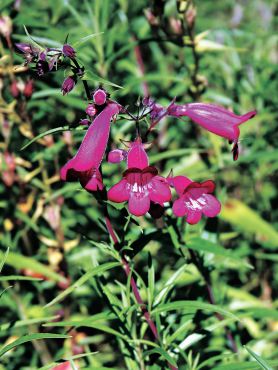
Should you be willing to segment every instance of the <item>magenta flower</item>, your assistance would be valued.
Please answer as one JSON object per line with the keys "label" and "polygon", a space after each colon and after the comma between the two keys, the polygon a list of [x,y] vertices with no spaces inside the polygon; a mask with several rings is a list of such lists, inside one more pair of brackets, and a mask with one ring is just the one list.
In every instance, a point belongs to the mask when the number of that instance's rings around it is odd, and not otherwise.
{"label": "magenta flower", "polygon": [[174,177],[168,177],[167,180],[169,184],[175,188],[180,198],[174,201],[173,208],[173,212],[177,217],[181,217],[186,216],[186,222],[193,225],[199,222],[203,214],[207,217],[214,217],[219,214],[221,209],[221,205],[219,201],[211,194],[215,189],[215,185],[212,180],[208,180],[204,182],[200,183],[194,182],[184,176],[178,176]]}
{"label": "magenta flower", "polygon": [[168,115],[179,117],[183,116],[187,116],[200,125],[204,128],[213,133],[234,142],[237,142],[240,134],[238,126],[243,123],[252,118],[256,115],[256,111],[251,111],[241,116],[234,113],[222,107],[213,104],[199,103],[188,103],[190,104],[178,105],[175,104],[168,108]]}
{"label": "magenta flower", "polygon": [[175,104],[175,100],[174,99],[166,109],[149,98],[143,103],[151,108],[151,120],[152,122],[149,131],[163,118],[168,115],[177,117],[188,116],[193,121],[209,131],[215,134],[225,138],[234,143],[233,150],[232,148],[234,160],[238,159],[238,142],[240,133],[239,126],[255,116],[257,112],[254,110],[242,115],[238,115],[224,108],[214,104],[202,103],[192,103],[180,105]]}
{"label": "magenta flower", "polygon": [[102,190],[103,188],[102,180],[99,168],[105,152],[110,131],[110,122],[113,116],[118,114],[120,110],[120,106],[116,103],[110,102],[104,110],[98,115],[90,126],[75,156],[63,166],[60,172],[61,179],[64,181],[72,181],[79,180],[81,184],[86,190],[91,191]]}
{"label": "magenta flower", "polygon": [[130,168],[124,172],[122,180],[116,184],[109,190],[107,195],[109,200],[118,203],[128,201],[128,208],[130,213],[136,216],[143,216],[150,210],[151,201],[162,205],[166,202],[170,201],[171,197],[171,193],[168,185],[166,181],[163,177],[159,176],[156,168],[150,166],[143,169],[135,168]]}
{"label": "magenta flower", "polygon": [[165,178],[159,176],[156,168],[149,165],[148,158],[140,138],[138,138],[132,143],[130,143],[130,149],[127,155],[127,161],[128,169],[124,172],[122,180],[110,188],[107,195],[109,200],[118,203],[124,202],[128,201],[128,208],[130,213],[136,216],[143,216],[150,210],[151,202],[158,204],[162,206],[166,202],[170,201],[171,197],[171,192],[168,184]]}

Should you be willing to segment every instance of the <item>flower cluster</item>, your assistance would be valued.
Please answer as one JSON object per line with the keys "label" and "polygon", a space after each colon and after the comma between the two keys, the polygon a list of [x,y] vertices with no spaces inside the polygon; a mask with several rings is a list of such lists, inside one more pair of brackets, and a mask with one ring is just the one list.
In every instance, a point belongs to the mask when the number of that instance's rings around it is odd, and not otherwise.
{"label": "flower cluster", "polygon": [[[33,64],[35,65],[35,69],[38,75],[42,76],[49,72],[57,71],[58,69],[70,67],[72,74],[66,77],[62,84],[61,90],[63,95],[67,94],[74,89],[78,79],[84,75],[84,71],[78,64],[75,59],[76,55],[75,49],[69,44],[65,44],[60,48],[46,48],[40,47],[37,43],[36,45],[29,43],[17,43],[16,46],[19,51],[23,53],[25,61],[25,65]],[[67,62],[69,61],[74,63],[72,64]]]}
{"label": "flower cluster", "polygon": [[[115,163],[126,161],[126,169],[123,173],[122,179],[108,190],[107,197],[109,201],[119,203],[127,202],[129,212],[136,216],[142,216],[149,212],[154,217],[163,213],[165,205],[170,205],[173,196],[171,189],[176,193],[173,199],[173,214],[178,217],[185,217],[188,224],[195,224],[199,222],[203,214],[207,217],[214,217],[219,214],[221,207],[220,203],[212,193],[216,187],[212,179],[200,183],[195,182],[184,176],[172,176],[164,177],[160,175],[157,168],[149,165],[149,160],[146,151],[148,144],[143,142],[139,135],[134,141],[126,143],[127,149],[115,149],[108,153],[108,162]],[[72,181],[79,180],[81,184],[87,191],[92,192],[102,191],[104,187],[100,169],[101,163],[104,157],[110,131],[111,120],[116,118],[119,113],[125,111],[119,104],[110,99],[104,89],[97,89],[93,95],[93,102],[87,107],[86,112],[90,118],[94,117],[93,123],[87,120],[89,126],[84,138],[76,155],[61,168],[61,179],[65,181]],[[173,101],[166,109],[150,99],[145,99],[144,104],[150,108],[151,129],[166,115],[179,117],[186,115],[209,131],[233,141],[236,147],[239,136],[238,125],[253,117],[256,113],[255,111],[239,116],[221,107],[210,104],[197,103],[178,105]]]}
{"label": "flower cluster", "polygon": [[[164,177],[160,175],[157,168],[149,165],[149,160],[146,151],[148,144],[144,142],[152,129],[164,118],[168,116],[180,118],[186,116],[206,130],[229,140],[233,145],[232,151],[234,160],[238,158],[239,125],[247,121],[256,115],[256,111],[251,111],[243,115],[238,115],[222,107],[213,104],[201,103],[176,104],[175,98],[166,108],[162,106],[149,97],[143,99],[142,114],[135,117],[118,103],[110,99],[109,94],[101,87],[92,92],[88,88],[87,82],[82,80],[89,102],[85,111],[88,116],[79,122],[88,128],[79,149],[74,157],[63,166],[60,172],[60,176],[63,181],[78,181],[89,192],[102,194],[104,200],[119,203],[127,202],[129,212],[136,216],[142,216],[148,213],[153,217],[160,217],[163,213],[166,206],[169,210],[172,204],[172,213],[178,217],[185,217],[187,222],[191,224],[198,224],[203,214],[207,217],[215,217],[220,211],[221,207],[220,203],[213,195],[215,185],[213,181],[209,180],[199,183],[184,176],[172,176]],[[42,48],[37,45],[25,44],[21,43],[16,46],[24,55],[26,64],[35,63],[37,72],[40,76],[49,71],[70,67],[72,74],[67,76],[62,85],[61,90],[63,95],[68,94],[75,86],[79,78],[83,76],[85,69],[78,64],[75,48],[66,43],[59,49],[49,48]],[[111,121],[116,119],[120,112],[129,116],[136,122],[137,139],[127,144],[127,149],[115,149],[108,154],[108,162],[115,163],[126,161],[126,167],[121,180],[106,191],[101,172],[101,164],[105,155],[110,132]],[[148,130],[144,136],[144,140],[140,137],[138,128],[140,120],[148,115],[151,123]],[[17,94],[16,86],[13,86],[13,94]],[[32,85],[27,92],[31,95]]]}

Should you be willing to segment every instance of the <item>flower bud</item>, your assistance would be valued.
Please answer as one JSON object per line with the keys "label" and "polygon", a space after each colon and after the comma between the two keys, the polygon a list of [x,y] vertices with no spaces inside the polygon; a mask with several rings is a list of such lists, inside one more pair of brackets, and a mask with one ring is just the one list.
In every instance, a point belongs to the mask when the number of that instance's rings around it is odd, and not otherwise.
{"label": "flower bud", "polygon": [[17,98],[18,97],[20,93],[17,82],[15,79],[14,82],[13,80],[10,86],[11,95],[15,98]]}
{"label": "flower bud", "polygon": [[25,85],[23,92],[23,94],[27,99],[31,97],[32,96],[34,87],[33,82],[32,80],[28,80]]}
{"label": "flower bud", "polygon": [[30,44],[22,43],[16,43],[15,45],[19,50],[20,51],[23,53],[32,53],[32,48]]}
{"label": "flower bud", "polygon": [[76,54],[76,53],[73,47],[68,44],[64,44],[62,50],[62,52],[65,57],[74,58],[75,58]]}
{"label": "flower bud", "polygon": [[88,116],[92,117],[95,116],[97,112],[94,105],[93,104],[89,104],[86,109],[86,114],[87,112]]}
{"label": "flower bud", "polygon": [[101,89],[97,89],[93,95],[93,99],[96,105],[103,105],[106,101],[107,95],[105,91]]}
{"label": "flower bud", "polygon": [[75,78],[73,77],[75,76],[70,76],[66,78],[63,83],[62,86],[61,90],[63,95],[65,95],[67,94],[74,89],[76,82]]}

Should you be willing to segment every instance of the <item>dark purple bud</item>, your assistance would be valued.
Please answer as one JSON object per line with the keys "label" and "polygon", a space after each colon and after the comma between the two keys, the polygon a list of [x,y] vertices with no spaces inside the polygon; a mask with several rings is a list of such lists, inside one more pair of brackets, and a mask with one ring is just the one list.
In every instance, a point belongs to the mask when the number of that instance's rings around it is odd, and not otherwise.
{"label": "dark purple bud", "polygon": [[32,48],[30,44],[22,43],[16,43],[15,45],[21,52],[25,54],[26,53],[31,53],[33,52]]}
{"label": "dark purple bud", "polygon": [[75,58],[76,54],[76,53],[73,47],[68,44],[64,44],[62,50],[62,52],[65,57],[74,58]]}
{"label": "dark purple bud", "polygon": [[107,96],[106,92],[104,91],[106,90],[99,89],[98,90],[97,89],[93,95],[93,99],[96,105],[101,105],[105,104]]}
{"label": "dark purple bud", "polygon": [[69,93],[71,91],[72,91],[75,86],[76,82],[76,78],[75,80],[74,76],[70,76],[66,78],[63,83],[62,86],[61,90],[63,95],[65,95]]}
{"label": "dark purple bud", "polygon": [[97,112],[95,106],[93,104],[89,104],[86,109],[86,114],[87,112],[88,116],[92,117],[96,115]]}
{"label": "dark purple bud", "polygon": [[46,73],[49,72],[49,66],[47,62],[43,60],[39,60],[36,65],[37,74],[40,76],[42,76]]}

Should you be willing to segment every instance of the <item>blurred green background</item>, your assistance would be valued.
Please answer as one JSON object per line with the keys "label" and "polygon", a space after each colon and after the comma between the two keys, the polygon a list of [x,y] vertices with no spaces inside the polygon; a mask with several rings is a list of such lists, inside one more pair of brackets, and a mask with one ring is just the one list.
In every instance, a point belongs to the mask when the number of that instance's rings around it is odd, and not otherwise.
{"label": "blurred green background", "polygon": [[[195,66],[192,48],[188,46],[188,35],[180,35],[176,0],[140,1],[116,0],[73,1],[1,0],[0,15],[10,17],[10,44],[2,24],[0,30],[0,166],[1,172],[0,197],[0,255],[3,265],[0,281],[1,341],[3,347],[27,334],[42,333],[42,339],[31,341],[33,336],[25,337],[27,341],[2,355],[0,370],[52,368],[54,361],[85,354],[72,365],[84,369],[164,369],[166,352],[170,353],[181,369],[275,369],[278,365],[277,263],[278,233],[277,228],[278,172],[277,94],[278,50],[277,22],[278,5],[276,0],[230,1],[226,0],[194,1],[196,51],[198,55],[197,90],[192,77]],[[141,293],[151,311],[161,334],[161,345],[156,347],[136,305],[122,269],[114,264],[117,254],[111,246],[103,222],[103,216],[96,200],[76,183],[62,183],[59,179],[59,169],[76,151],[84,134],[81,130],[61,131],[42,137],[24,150],[20,149],[37,135],[54,128],[76,125],[85,115],[86,102],[81,81],[68,96],[63,97],[60,90],[66,71],[48,74],[39,78],[34,70],[23,67],[22,56],[15,52],[14,42],[30,42],[24,30],[24,24],[34,41],[46,47],[61,47],[66,39],[76,48],[78,59],[86,69],[85,77],[93,90],[102,82],[112,97],[136,113],[137,97],[143,97],[143,84],[160,104],[167,105],[176,96],[178,103],[193,102],[197,97],[200,101],[220,104],[240,114],[257,108],[258,116],[241,126],[240,156],[238,161],[233,162],[229,144],[224,140],[196,127],[190,120],[167,119],[160,123],[151,138],[154,143],[148,152],[151,161],[166,176],[172,168],[175,175],[183,174],[197,181],[212,179],[217,183],[216,193],[223,206],[220,217],[184,228],[182,221],[172,218],[170,209],[162,220],[154,220],[149,217],[133,219],[127,215],[123,206],[108,205],[113,222],[125,246],[134,250],[134,264]],[[208,304],[205,280],[189,257],[188,246],[197,252],[204,268],[208,272],[218,308],[223,310],[224,321],[219,321],[211,309],[187,303],[166,308],[168,303],[184,300]],[[120,139],[129,140],[135,137],[132,124],[120,118],[113,126],[109,148],[121,147]],[[30,79],[34,79],[34,92],[31,99],[26,99],[21,92],[16,98],[10,93],[13,80],[23,84]],[[103,174],[109,186],[119,181],[124,165],[103,164]],[[227,328],[234,336],[239,354],[233,354],[226,338]],[[144,69],[143,74],[135,54],[136,45],[140,48]],[[64,290],[76,281],[81,283],[70,292]],[[182,230],[182,244],[176,229]],[[58,338],[51,338],[45,333],[57,334]],[[72,339],[62,338],[69,333]]]}

